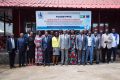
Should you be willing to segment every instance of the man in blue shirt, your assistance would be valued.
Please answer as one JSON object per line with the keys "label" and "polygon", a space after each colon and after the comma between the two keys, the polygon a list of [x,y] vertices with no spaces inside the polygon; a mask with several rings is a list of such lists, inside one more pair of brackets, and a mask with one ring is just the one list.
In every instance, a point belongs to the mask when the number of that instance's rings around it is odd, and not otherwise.
{"label": "man in blue shirt", "polygon": [[113,27],[111,35],[113,40],[112,43],[112,50],[111,48],[113,55],[113,61],[116,61],[116,58],[117,48],[119,44],[119,33],[118,35]]}
{"label": "man in blue shirt", "polygon": [[52,46],[52,39],[49,35],[47,31],[45,31],[45,36],[42,40],[42,47],[44,55],[43,54],[44,60],[43,59],[44,66],[48,65],[49,67],[50,63],[50,53]]}
{"label": "man in blue shirt", "polygon": [[17,47],[18,45],[17,49],[18,47],[19,57],[19,67],[24,66],[26,65],[24,65],[25,61],[25,40],[23,36],[25,35],[22,33],[20,33],[20,38],[18,38]]}

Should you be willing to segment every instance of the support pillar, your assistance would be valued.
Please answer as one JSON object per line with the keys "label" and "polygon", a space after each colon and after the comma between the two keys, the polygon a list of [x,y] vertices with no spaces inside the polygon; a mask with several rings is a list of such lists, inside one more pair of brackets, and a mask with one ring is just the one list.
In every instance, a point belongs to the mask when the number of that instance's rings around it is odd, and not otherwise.
{"label": "support pillar", "polygon": [[4,10],[4,36],[6,36],[6,23],[5,19],[6,15]]}
{"label": "support pillar", "polygon": [[14,9],[16,10],[13,10],[13,32],[16,37],[18,37],[21,32],[24,32],[24,17],[22,11],[18,9]]}

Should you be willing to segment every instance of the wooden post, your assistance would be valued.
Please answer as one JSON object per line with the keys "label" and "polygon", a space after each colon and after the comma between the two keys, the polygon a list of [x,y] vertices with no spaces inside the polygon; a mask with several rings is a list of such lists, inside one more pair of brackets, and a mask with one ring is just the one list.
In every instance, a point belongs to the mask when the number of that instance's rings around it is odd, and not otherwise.
{"label": "wooden post", "polygon": [[6,22],[5,19],[6,15],[4,10],[4,36],[6,36],[6,24],[5,26]]}
{"label": "wooden post", "polygon": [[99,9],[98,18],[98,28],[100,31],[100,28],[101,16],[100,10]]}
{"label": "wooden post", "polygon": [[19,25],[19,33],[20,35],[21,27],[21,18],[20,9],[18,13],[19,21],[18,20],[19,24],[18,22]]}

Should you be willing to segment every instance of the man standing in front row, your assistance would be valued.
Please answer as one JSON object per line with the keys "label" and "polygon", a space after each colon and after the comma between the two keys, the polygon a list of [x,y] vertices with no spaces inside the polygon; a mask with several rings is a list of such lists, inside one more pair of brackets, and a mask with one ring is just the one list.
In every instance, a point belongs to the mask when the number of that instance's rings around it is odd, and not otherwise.
{"label": "man standing in front row", "polygon": [[7,50],[9,54],[9,62],[11,70],[13,68],[15,68],[14,64],[15,60],[15,54],[17,53],[15,53],[17,49],[17,41],[14,37],[14,34],[11,34],[10,38],[7,40]]}
{"label": "man standing in front row", "polygon": [[99,64],[100,60],[100,37],[97,32],[96,30],[94,33],[94,42],[95,40],[94,49],[94,57],[96,60],[96,64]]}
{"label": "man standing in front row", "polygon": [[76,37],[76,46],[78,57],[78,64],[81,64],[82,62],[82,31],[80,31],[80,32]]}
{"label": "man standing in front row", "polygon": [[85,55],[87,47],[87,37],[84,32],[85,31],[80,31],[80,33],[81,34],[77,35],[76,40],[76,46],[78,54],[78,64],[80,64],[84,65],[85,63]]}
{"label": "man standing in front row", "polygon": [[17,45],[18,50],[19,54],[19,67],[24,66],[26,65],[24,65],[25,63],[25,43],[26,45],[25,40],[23,36],[25,35],[22,33],[20,33],[20,38],[18,38]]}
{"label": "man standing in front row", "polygon": [[118,35],[113,27],[111,35],[113,39],[112,46],[113,59],[113,61],[116,61],[117,48],[119,44],[119,33]]}
{"label": "man standing in front row", "polygon": [[86,59],[86,65],[88,61],[88,57],[90,54],[90,65],[94,64],[93,63],[93,54],[94,42],[95,44],[94,38],[91,34],[91,31],[88,32],[87,41],[87,46]]}
{"label": "man standing in front row", "polygon": [[100,30],[98,35],[100,40],[100,60],[102,63],[102,40],[103,30]]}
{"label": "man standing in front row", "polygon": [[108,30],[109,29],[106,29],[104,34],[102,36],[102,49],[103,47],[102,54],[102,62],[105,63],[106,62],[105,59],[107,53],[107,62],[108,64],[111,60],[111,54],[112,42],[113,40],[111,35]]}
{"label": "man standing in front row", "polygon": [[61,56],[61,63],[62,65],[65,64],[67,65],[68,63],[68,50],[70,47],[70,36],[65,32],[67,31],[63,31],[63,33],[60,37],[60,42]]}
{"label": "man standing in front row", "polygon": [[47,31],[45,31],[45,36],[42,40],[42,43],[43,55],[44,53],[43,58],[43,62],[45,66],[48,65],[49,67],[50,63],[50,52],[52,48],[52,38],[49,36]]}

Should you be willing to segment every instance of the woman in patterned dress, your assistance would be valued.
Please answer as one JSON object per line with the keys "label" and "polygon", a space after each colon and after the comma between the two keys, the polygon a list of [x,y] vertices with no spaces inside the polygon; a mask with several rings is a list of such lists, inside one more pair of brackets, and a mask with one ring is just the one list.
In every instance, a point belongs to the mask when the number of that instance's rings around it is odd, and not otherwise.
{"label": "woman in patterned dress", "polygon": [[75,52],[75,39],[76,37],[73,30],[71,31],[70,40],[70,48],[69,59],[69,63],[72,64],[76,64],[77,62],[77,56]]}
{"label": "woman in patterned dress", "polygon": [[43,60],[43,55],[41,46],[42,44],[42,36],[40,31],[38,31],[35,38],[34,42],[36,47],[35,48],[35,62],[37,65],[42,64]]}

